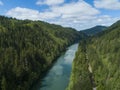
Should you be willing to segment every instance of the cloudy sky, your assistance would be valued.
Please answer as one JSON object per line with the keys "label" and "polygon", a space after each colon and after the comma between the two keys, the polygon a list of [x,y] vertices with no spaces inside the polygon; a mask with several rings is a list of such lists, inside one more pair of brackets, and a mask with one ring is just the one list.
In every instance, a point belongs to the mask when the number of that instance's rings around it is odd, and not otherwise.
{"label": "cloudy sky", "polygon": [[110,25],[118,20],[120,20],[120,0],[0,0],[0,15],[4,15],[10,17],[14,17],[18,19],[22,19],[39,20],[45,21],[47,22],[61,25],[67,27],[72,27],[78,29],[76,30],[80,30],[92,27],[98,25],[106,25],[106,26]]}

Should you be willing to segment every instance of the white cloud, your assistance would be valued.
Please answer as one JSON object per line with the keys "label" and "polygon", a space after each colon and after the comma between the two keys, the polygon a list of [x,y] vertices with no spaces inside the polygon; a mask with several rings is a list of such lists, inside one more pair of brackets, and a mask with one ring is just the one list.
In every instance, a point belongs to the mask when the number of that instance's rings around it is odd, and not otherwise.
{"label": "white cloud", "polygon": [[2,1],[0,1],[0,6],[4,5]]}
{"label": "white cloud", "polygon": [[96,8],[101,8],[115,10],[120,10],[120,0],[94,0],[94,4]]}
{"label": "white cloud", "polygon": [[100,12],[85,2],[83,1],[77,1],[79,2],[68,3],[70,4],[65,4],[61,6],[53,6],[51,7],[47,10],[43,12],[38,12],[40,11],[26,8],[17,7],[10,10],[6,13],[6,15],[18,18],[19,19],[26,19],[39,20],[43,19],[46,20],[53,19],[57,17],[61,18],[62,19],[67,18],[72,19],[70,18],[75,18],[89,16],[95,15],[99,13]]}
{"label": "white cloud", "polygon": [[41,20],[50,19],[54,18],[58,16],[59,15],[51,12],[40,12],[37,10],[30,9],[26,8],[17,7],[15,8],[14,8],[10,10],[6,13],[7,16],[14,17],[18,19],[24,19],[37,20]]}
{"label": "white cloud", "polygon": [[39,0],[35,3],[38,5],[51,5],[49,6],[54,5],[58,5],[64,3],[64,0]]}
{"label": "white cloud", "polygon": [[75,28],[79,30],[85,29],[96,25],[109,25],[116,21],[120,18],[114,18],[110,16],[106,15],[100,15],[101,12],[84,1],[82,0],[77,1],[79,2],[73,2],[65,4],[53,6],[51,6],[46,10],[45,10],[42,12],[40,12],[40,11],[27,8],[25,8],[17,7],[9,10],[6,14],[8,16],[14,17],[20,19],[24,19],[37,20],[41,20],[46,21],[50,23],[58,24],[66,27],[71,27]]}
{"label": "white cloud", "polygon": [[14,8],[10,10],[6,13],[6,15],[18,18],[19,19],[32,19],[32,20],[40,18],[39,17],[39,11],[25,8],[17,7],[15,8]]}
{"label": "white cloud", "polygon": [[62,6],[56,6],[51,8],[53,12],[60,13],[61,13],[63,18],[65,18],[70,17],[68,18],[73,17],[78,17],[86,15],[95,15],[101,13],[99,11],[88,4],[86,2],[82,1],[77,1],[79,2],[68,3],[70,4],[65,4]]}
{"label": "white cloud", "polygon": [[51,21],[51,23],[54,23],[59,24],[66,27],[70,27],[68,26],[76,28],[78,30],[82,30],[93,27],[97,25],[102,25],[107,26],[111,25],[116,22],[116,21],[120,19],[120,17],[116,18],[106,15],[101,15],[103,16],[93,16],[87,17],[87,16],[82,18],[70,19],[60,19],[56,21]]}

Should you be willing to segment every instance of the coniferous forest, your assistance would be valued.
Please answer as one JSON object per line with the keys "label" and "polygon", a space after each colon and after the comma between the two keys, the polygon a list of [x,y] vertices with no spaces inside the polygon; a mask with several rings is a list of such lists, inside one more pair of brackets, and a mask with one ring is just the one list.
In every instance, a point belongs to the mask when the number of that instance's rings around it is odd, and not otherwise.
{"label": "coniferous forest", "polygon": [[0,0],[0,90],[120,90],[120,0]]}
{"label": "coniferous forest", "polygon": [[[20,20],[18,20],[14,18],[10,18],[2,16],[0,16],[0,90],[30,90],[31,87],[36,83],[38,79],[42,78],[52,65],[55,62],[56,58],[60,56],[62,52],[66,50],[68,46],[74,43],[79,42],[79,47],[72,65],[72,70],[69,84],[66,90],[93,90],[94,87],[95,89],[96,90],[120,90],[120,36],[120,20],[109,27],[104,27],[94,28],[98,30],[97,32],[93,30],[92,32],[89,31],[88,33],[83,31],[78,31],[74,30],[76,29],[63,27],[59,25],[50,24],[42,21]],[[105,28],[104,30],[102,29]]]}
{"label": "coniferous forest", "polygon": [[[93,90],[92,87],[95,90],[120,90],[120,21],[119,21],[115,23],[102,32],[97,34],[96,35],[83,40],[80,42],[79,47],[74,60],[73,65],[70,81],[69,85],[67,89],[68,90]],[[91,73],[89,69],[89,68],[91,68]]]}
{"label": "coniferous forest", "polygon": [[39,21],[22,20],[18,20],[13,18],[9,18],[2,16],[0,16],[0,90],[29,90],[32,85],[40,78],[41,78],[52,64],[57,57],[64,51],[65,51],[68,46],[76,42],[81,39],[85,35],[81,33],[80,33],[75,30],[71,28],[65,28],[61,26],[57,25],[49,24],[45,22]]}

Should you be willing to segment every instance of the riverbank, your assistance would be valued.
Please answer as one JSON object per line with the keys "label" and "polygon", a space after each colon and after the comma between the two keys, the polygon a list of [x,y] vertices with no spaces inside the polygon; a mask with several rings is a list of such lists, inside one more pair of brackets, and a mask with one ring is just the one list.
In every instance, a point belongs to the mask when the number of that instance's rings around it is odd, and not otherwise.
{"label": "riverbank", "polygon": [[68,48],[67,51],[60,56],[53,65],[48,72],[47,72],[45,77],[42,78],[44,79],[40,79],[40,80],[37,84],[37,85],[33,86],[35,87],[31,89],[34,90],[65,90],[65,89],[67,86],[69,82],[69,79],[71,71],[72,62],[74,58],[76,50],[77,50],[78,44],[74,44]]}
{"label": "riverbank", "polygon": [[88,71],[88,66],[89,62],[86,56],[86,43],[84,40],[80,42],[77,53],[76,54],[72,67],[72,72],[70,77],[70,81],[68,86],[66,90],[92,90],[92,86],[91,81],[89,76],[90,74],[89,69]]}

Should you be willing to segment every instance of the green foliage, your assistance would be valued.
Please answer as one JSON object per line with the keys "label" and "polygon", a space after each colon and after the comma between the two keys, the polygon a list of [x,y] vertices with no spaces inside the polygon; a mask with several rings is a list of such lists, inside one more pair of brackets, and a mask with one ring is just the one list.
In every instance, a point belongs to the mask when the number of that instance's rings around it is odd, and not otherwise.
{"label": "green foliage", "polygon": [[95,81],[97,85],[97,90],[120,90],[120,82],[119,84],[120,80],[120,21],[118,21],[118,22],[114,24],[105,31],[104,32],[100,34],[95,37],[92,38],[91,41],[88,46],[88,56],[92,65],[94,71]]}
{"label": "green foliage", "polygon": [[92,87],[89,76],[90,76],[90,74],[88,68],[88,60],[86,58],[86,43],[84,40],[80,42],[78,50],[76,54],[76,57],[75,58],[72,67],[73,65],[72,70],[72,72],[69,85],[67,89],[68,90],[92,90]]}
{"label": "green foliage", "polygon": [[4,76],[2,77],[1,86],[2,90],[7,90],[7,82],[5,77]]}
{"label": "green foliage", "polygon": [[66,47],[73,43],[77,42],[78,40],[82,38],[80,33],[75,30],[71,28],[63,28],[62,26],[49,24],[45,22],[38,21],[22,20],[17,20],[12,18],[8,18],[3,16],[0,16],[0,81],[1,85],[0,86],[0,90],[29,90],[30,87],[37,79],[42,77],[42,76],[45,72],[52,64],[57,57],[65,50],[66,50]]}
{"label": "green foliage", "polygon": [[[89,40],[87,37],[87,42],[80,42],[79,48],[73,63],[73,68],[69,85],[67,89],[68,90],[91,90],[91,86],[89,78],[89,73],[87,68],[88,63],[90,63],[93,72],[92,73],[94,77],[95,82],[97,89],[98,90],[120,90],[120,21],[117,22],[108,28],[104,31],[94,36],[89,38]],[[86,54],[88,55],[88,59],[86,62],[85,55]],[[92,34],[95,32],[89,31],[90,32],[84,31],[89,34],[92,33]],[[86,51],[85,49],[86,46]]]}
{"label": "green foliage", "polygon": [[86,35],[91,36],[95,35],[105,30],[106,30],[107,27],[105,26],[96,26],[89,29],[83,30],[81,31],[84,32]]}

